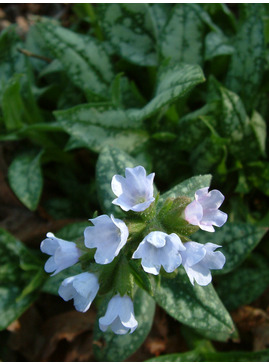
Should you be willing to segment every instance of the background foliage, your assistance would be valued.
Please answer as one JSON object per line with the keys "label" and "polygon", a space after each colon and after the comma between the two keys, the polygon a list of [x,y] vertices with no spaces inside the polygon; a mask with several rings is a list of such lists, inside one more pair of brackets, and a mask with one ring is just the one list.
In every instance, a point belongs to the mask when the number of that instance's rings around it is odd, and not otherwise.
{"label": "background foliage", "polygon": [[[0,281],[1,302],[0,307],[0,335],[3,346],[0,351],[0,359],[10,358],[6,347],[15,323],[34,302],[57,292],[60,281],[70,273],[75,273],[76,266],[50,279],[43,271],[44,258],[38,251],[39,244],[49,230],[68,240],[78,240],[95,212],[120,214],[118,207],[111,207],[110,181],[114,174],[123,172],[126,166],[143,165],[147,170],[156,172],[155,183],[163,199],[182,193],[191,197],[195,190],[209,184],[212,175],[211,187],[220,189],[226,197],[223,209],[229,216],[228,223],[213,235],[197,232],[193,238],[202,243],[212,240],[222,246],[227,262],[223,270],[216,272],[212,284],[207,287],[192,287],[181,271],[175,279],[163,278],[162,285],[150,292],[148,282],[140,277],[135,264],[132,268],[140,287],[135,296],[135,311],[140,326],[133,335],[122,337],[101,333],[96,325],[93,331],[93,355],[96,360],[122,361],[138,350],[151,330],[154,319],[155,301],[172,317],[170,324],[180,328],[180,334],[186,345],[180,353],[158,349],[142,356],[142,361],[155,355],[159,361],[267,361],[269,357],[268,314],[269,252],[267,230],[269,222],[268,200],[269,184],[268,140],[267,136],[269,72],[269,8],[267,4],[243,4],[227,6],[223,4],[77,4],[68,6],[65,14],[27,17],[28,29],[22,34],[19,25],[6,26],[0,33],[0,101],[1,182]],[[262,324],[243,331],[241,321],[262,315]],[[262,331],[262,345],[255,344],[256,330]],[[95,305],[101,313],[105,304],[101,299]],[[28,359],[39,358],[24,353]]]}

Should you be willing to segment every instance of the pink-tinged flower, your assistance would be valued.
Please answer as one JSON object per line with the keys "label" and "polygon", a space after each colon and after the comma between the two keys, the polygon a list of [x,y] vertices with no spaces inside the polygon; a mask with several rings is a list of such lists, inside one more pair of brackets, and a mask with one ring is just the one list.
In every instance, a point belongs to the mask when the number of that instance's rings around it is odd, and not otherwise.
{"label": "pink-tinged flower", "polygon": [[194,279],[199,285],[203,286],[207,285],[211,282],[212,278],[210,269],[222,269],[224,265],[226,260],[224,255],[219,251],[215,252],[214,250],[222,246],[210,243],[202,244],[195,242],[188,242],[183,245],[187,249],[181,252],[182,260],[182,264],[192,284],[194,285]]}
{"label": "pink-tinged flower", "polygon": [[218,209],[224,201],[224,197],[221,192],[217,190],[213,190],[208,192],[209,187],[205,187],[196,191],[195,196],[195,200],[188,205],[185,210],[185,218],[190,224],[199,226],[203,230],[210,232],[215,232],[213,225],[220,227],[224,224],[227,220],[228,215]]}
{"label": "pink-tinged flower", "polygon": [[79,250],[74,242],[65,241],[54,236],[54,233],[47,233],[47,238],[42,241],[40,248],[42,252],[52,256],[47,260],[44,268],[46,272],[50,273],[54,271],[52,276],[69,267],[77,263],[82,252]]}
{"label": "pink-tinged flower", "polygon": [[125,168],[125,177],[118,175],[113,176],[111,184],[112,189],[113,193],[118,197],[112,201],[112,203],[121,207],[125,212],[130,210],[134,211],[139,212],[146,210],[155,199],[153,196],[153,181],[155,174],[153,173],[147,176],[144,167],[139,166],[132,168]]}
{"label": "pink-tinged flower", "polygon": [[96,263],[101,264],[107,264],[113,261],[114,257],[118,255],[120,251],[127,241],[129,233],[128,229],[126,225],[122,220],[114,218],[114,216],[109,217],[108,215],[102,215],[90,220],[94,226],[90,226],[86,228],[84,232],[85,242],[85,246],[89,248],[97,248],[94,256]]}
{"label": "pink-tinged flower", "polygon": [[94,274],[86,272],[67,278],[63,281],[60,287],[58,292],[61,297],[66,301],[74,299],[74,305],[77,311],[85,312],[89,309],[91,304],[95,297],[99,289],[98,279]]}
{"label": "pink-tinged flower", "polygon": [[108,304],[107,310],[104,316],[99,319],[99,326],[101,331],[106,332],[109,326],[115,334],[122,335],[126,334],[128,332],[133,333],[137,327],[138,323],[134,315],[134,309],[132,300],[129,296],[125,295],[123,297],[118,294],[111,299]]}
{"label": "pink-tinged flower", "polygon": [[141,264],[145,272],[157,275],[160,271],[162,265],[164,270],[169,273],[173,272],[176,268],[180,266],[182,259],[180,253],[185,250],[185,248],[180,239],[175,233],[169,235],[163,232],[155,231],[148,234],[141,242],[136,250],[133,254],[132,258],[137,259],[142,258]]}

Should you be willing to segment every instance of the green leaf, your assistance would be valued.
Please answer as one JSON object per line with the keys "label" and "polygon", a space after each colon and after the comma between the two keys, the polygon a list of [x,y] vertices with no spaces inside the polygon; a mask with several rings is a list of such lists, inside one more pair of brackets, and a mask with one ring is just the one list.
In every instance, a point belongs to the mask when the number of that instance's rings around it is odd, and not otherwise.
{"label": "green leaf", "polygon": [[103,146],[114,146],[115,144],[122,149],[128,152],[134,151],[139,145],[147,140],[147,133],[141,129],[142,125],[141,120],[132,120],[124,110],[114,109],[108,104],[84,104],[67,110],[54,112],[58,121],[54,124],[62,128],[71,135],[71,138],[67,145],[67,149],[86,147],[96,152],[100,152]]}
{"label": "green leaf", "polygon": [[255,99],[261,83],[263,75],[265,62],[265,48],[264,31],[262,19],[258,14],[259,6],[260,4],[255,4],[256,9],[246,20],[242,25],[233,43],[235,51],[232,57],[226,80],[226,86],[230,89],[238,94],[243,100],[246,106],[250,109]]}
{"label": "green leaf", "polygon": [[157,42],[159,42],[160,41],[163,29],[168,19],[170,13],[173,6],[173,4],[163,3],[151,3],[150,6],[150,11],[152,15],[152,18],[155,24],[155,28],[157,33]]}
{"label": "green leaf", "polygon": [[43,284],[46,277],[43,271],[43,267],[41,264],[41,260],[28,249],[19,241],[6,231],[4,229],[0,229],[0,292],[1,296],[0,309],[0,330],[4,329],[24,312],[37,297],[37,289]]}
{"label": "green leaf", "polygon": [[233,46],[230,43],[228,39],[223,33],[219,32],[212,32],[208,34],[207,35],[205,39],[205,60],[210,60],[214,58],[215,57],[225,55],[229,55],[233,54],[235,50]]}
{"label": "green leaf", "polygon": [[175,279],[169,279],[162,277],[160,286],[155,289],[154,296],[156,302],[167,311],[167,313],[177,320],[186,325],[194,328],[200,332],[206,333],[206,336],[216,340],[224,341],[230,337],[235,331],[233,323],[229,314],[223,305],[211,284],[207,286],[203,287],[196,284],[193,287],[184,269],[181,267]]}
{"label": "green leaf", "polygon": [[5,126],[8,131],[20,129],[24,125],[23,120],[24,105],[23,104],[20,93],[20,87],[21,89],[20,80],[23,75],[16,74],[6,83],[2,97],[2,106],[4,118]]}
{"label": "green leaf", "polygon": [[259,351],[253,352],[241,351],[221,352],[217,352],[213,353],[205,352],[203,355],[203,360],[207,362],[268,362],[269,358],[269,351],[268,349],[266,350]]}
{"label": "green leaf", "polygon": [[193,167],[193,172],[196,174],[203,173],[207,173],[211,171],[216,165],[220,163],[223,157],[224,153],[224,142],[221,141],[221,139],[213,135],[209,136],[211,137],[206,137],[203,141],[194,148],[190,155],[190,162]]}
{"label": "green leaf", "polygon": [[[144,291],[138,288],[134,297],[134,309],[135,317],[138,322],[138,327],[132,334],[120,335],[116,335],[110,331],[104,333],[99,330],[98,323],[98,318],[94,330],[94,354],[97,361],[123,361],[136,351],[145,340],[152,326],[155,309],[155,304],[153,299]],[[107,307],[108,300],[104,300],[97,317],[103,316]],[[97,345],[100,340],[105,345]]]}
{"label": "green leaf", "polygon": [[154,97],[145,107],[140,110],[134,109],[129,111],[129,117],[136,120],[146,119],[161,110],[164,106],[168,105],[185,96],[191,91],[191,89],[200,83],[204,82],[205,80],[203,73],[200,67],[195,65],[177,64],[173,66],[166,66],[162,67],[160,71],[158,76],[156,92]]}
{"label": "green leaf", "polygon": [[191,64],[202,64],[203,58],[202,56],[203,52],[203,44],[205,29],[205,24],[202,18],[203,9],[197,4],[178,4],[174,6],[169,19],[162,32],[161,43],[161,54],[164,59],[169,58],[176,63],[181,62]]}
{"label": "green leaf", "polygon": [[265,350],[253,352],[243,351],[219,352],[211,352],[199,350],[194,350],[182,353],[169,354],[160,356],[147,360],[147,362],[156,362],[154,361],[163,362],[209,362],[267,362],[269,359],[269,349]]}
{"label": "green leaf", "polygon": [[23,154],[17,156],[12,162],[9,168],[8,173],[8,177],[11,188],[22,203],[31,210],[35,210],[37,208],[41,194],[43,182],[40,163],[43,152],[37,154],[32,152],[27,152]]}
{"label": "green leaf", "polygon": [[26,57],[22,54],[18,52],[18,48],[21,48],[22,44],[16,31],[16,27],[14,25],[2,30],[0,37],[0,52],[1,56],[0,61],[0,94],[2,93],[2,89],[10,78],[16,73],[21,73],[25,72],[26,68],[26,64],[27,62]]}
{"label": "green leaf", "polygon": [[122,211],[118,207],[112,204],[112,202],[116,197],[112,191],[111,186],[111,182],[113,175],[118,174],[125,175],[125,168],[129,167],[130,168],[137,166],[137,162],[130,156],[121,150],[117,148],[105,147],[100,154],[97,161],[96,168],[96,176],[97,190],[99,201],[101,205],[102,209],[105,213],[113,213],[118,214]]}
{"label": "green leaf", "polygon": [[210,186],[211,181],[212,177],[211,175],[199,175],[201,176],[197,176],[189,178],[175,186],[171,189],[160,196],[159,201],[160,202],[164,202],[168,197],[173,198],[179,197],[180,196],[184,196],[192,198],[194,198],[195,192],[199,189],[201,188]]}
{"label": "green leaf", "polygon": [[266,123],[262,116],[256,111],[254,109],[254,111],[250,120],[250,124],[253,129],[255,135],[261,152],[262,156],[266,157],[266,144],[267,128]]}
{"label": "green leaf", "polygon": [[246,258],[251,251],[256,247],[264,235],[267,231],[267,229],[253,225],[245,223],[227,223],[219,229],[215,231],[214,236],[210,233],[203,231],[199,231],[192,235],[192,239],[200,243],[204,244],[212,241],[212,238],[214,238],[214,243],[218,244],[222,246],[221,251],[226,257],[226,262],[223,269],[214,271],[213,270],[214,274],[223,274],[227,273],[231,271],[241,264]]}
{"label": "green leaf", "polygon": [[99,16],[101,20],[100,24],[104,30],[105,34],[119,55],[131,62],[143,66],[153,66],[157,65],[157,56],[155,46],[155,31],[148,4],[126,4],[98,4]]}
{"label": "green leaf", "polygon": [[[230,311],[234,310],[243,305],[248,305],[260,297],[263,292],[268,288],[269,282],[269,267],[265,258],[265,264],[261,265],[257,264],[257,260],[264,257],[259,256],[252,252],[251,260],[247,261],[237,269],[232,272],[227,274],[224,279],[219,279],[216,289],[226,308]],[[252,266],[249,266],[250,261],[252,262]]]}
{"label": "green leaf", "polygon": [[170,354],[158,356],[157,357],[146,360],[146,362],[200,362],[202,361],[202,357],[198,350],[194,350],[186,352]]}
{"label": "green leaf", "polygon": [[130,129],[136,129],[141,128],[142,124],[140,120],[133,120],[128,116],[128,112],[120,109],[114,109],[110,104],[106,103],[94,103],[90,104],[84,104],[76,106],[67,110],[55,111],[54,114],[56,118],[59,122],[66,121],[72,122],[74,124],[83,123],[97,126],[105,128],[113,128],[121,130]]}
{"label": "green leaf", "polygon": [[248,167],[246,168],[248,181],[249,181],[264,194],[268,196],[269,196],[269,163],[267,162],[258,161],[256,162],[250,163]]}
{"label": "green leaf", "polygon": [[221,117],[219,121],[219,126],[221,135],[229,140],[228,148],[233,155],[241,160],[247,160],[247,161],[255,159],[260,155],[260,147],[250,123],[250,121],[243,104],[238,95],[222,87],[220,88],[221,94]]}
{"label": "green leaf", "polygon": [[4,286],[0,286],[0,293],[1,297],[0,308],[0,330],[4,330],[14,321],[24,313],[27,309],[35,300],[37,297],[37,293],[35,292],[30,295],[25,296],[18,300],[18,299],[22,292],[20,288],[16,286],[6,285]]}
{"label": "green leaf", "polygon": [[79,34],[65,28],[56,25],[47,20],[44,20],[36,25],[41,35],[51,52],[61,63],[63,67],[74,84],[81,89],[88,95],[95,95],[105,100],[108,96],[108,87],[114,77],[113,72],[108,55],[102,45],[93,38]]}

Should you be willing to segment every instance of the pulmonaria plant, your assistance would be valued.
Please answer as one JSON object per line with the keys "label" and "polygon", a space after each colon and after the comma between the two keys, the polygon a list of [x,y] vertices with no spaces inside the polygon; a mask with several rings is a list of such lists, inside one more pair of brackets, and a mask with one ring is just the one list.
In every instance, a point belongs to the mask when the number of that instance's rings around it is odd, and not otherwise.
{"label": "pulmonaria plant", "polygon": [[[211,270],[222,269],[225,263],[225,257],[221,251],[215,251],[222,246],[210,243],[202,244],[192,241],[190,236],[195,230],[194,225],[205,231],[214,232],[214,226],[220,227],[227,221],[227,215],[218,209],[225,198],[218,190],[208,191],[209,187],[203,187],[195,192],[194,201],[185,196],[179,196],[175,198],[168,198],[164,201],[155,196],[153,183],[154,173],[147,175],[144,167],[138,166],[133,168],[125,168],[125,177],[115,174],[111,182],[112,191],[118,197],[111,202],[120,207],[125,213],[124,219],[118,219],[113,216],[103,215],[90,219],[92,226],[87,227],[84,232],[84,244],[79,245],[75,243],[56,238],[52,233],[48,233],[46,238],[41,244],[41,251],[51,256],[45,264],[45,272],[54,272],[53,275],[79,262],[81,262],[81,274],[64,279],[59,288],[59,295],[66,301],[73,299],[75,308],[79,311],[84,312],[88,310],[99,291],[101,295],[108,294],[113,296],[109,301],[105,315],[99,318],[99,327],[101,331],[111,330],[116,334],[121,335],[134,332],[138,325],[135,315],[133,300],[135,291],[144,279],[146,273],[154,277],[164,274],[176,274],[178,269],[184,269],[192,285],[197,284],[203,286],[208,285],[212,279]],[[135,272],[133,262],[137,262]]]}

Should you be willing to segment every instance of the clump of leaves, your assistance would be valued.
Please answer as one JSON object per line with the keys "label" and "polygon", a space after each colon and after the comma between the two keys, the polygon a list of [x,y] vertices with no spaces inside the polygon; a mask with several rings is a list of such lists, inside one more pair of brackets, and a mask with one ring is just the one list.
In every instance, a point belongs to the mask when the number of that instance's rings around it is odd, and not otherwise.
{"label": "clump of leaves", "polygon": [[[193,287],[179,274],[175,280],[162,279],[162,284],[153,299],[142,289],[135,299],[135,308],[139,317],[142,300],[144,306],[141,335],[126,337],[104,337],[108,345],[104,348],[96,347],[95,351],[97,360],[124,360],[141,345],[151,327],[155,301],[173,317],[184,325],[189,326],[204,339],[225,341],[235,335],[228,311],[252,302],[262,294],[266,287],[269,269],[267,261],[261,262],[261,255],[269,256],[266,238],[262,239],[268,225],[269,165],[267,156],[268,82],[268,23],[269,9],[267,4],[241,4],[230,8],[222,4],[77,4],[72,6],[75,21],[68,30],[54,19],[36,17],[24,40],[20,39],[15,26],[11,26],[0,33],[0,138],[8,165],[7,177],[10,187],[22,204],[39,216],[41,209],[54,219],[73,217],[87,220],[97,209],[107,213],[111,202],[110,182],[113,175],[122,172],[126,161],[156,171],[156,182],[165,198],[177,196],[180,182],[195,175],[213,174],[213,182],[228,198],[224,209],[229,215],[229,223],[216,234],[225,251],[227,265],[215,278],[218,295],[213,287]],[[54,293],[57,286],[56,277],[48,280],[41,271],[43,263],[41,258],[3,230],[0,239],[3,297],[0,310],[2,330],[23,313],[36,298],[40,289]],[[162,360],[245,360],[267,360],[269,353],[229,353],[215,352],[209,342],[204,347],[199,339],[190,352],[177,354]],[[80,237],[87,222],[65,228],[61,236],[71,240]],[[103,335],[96,329],[96,341]]]}

